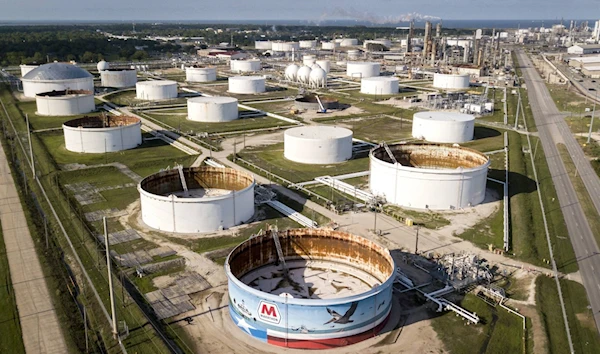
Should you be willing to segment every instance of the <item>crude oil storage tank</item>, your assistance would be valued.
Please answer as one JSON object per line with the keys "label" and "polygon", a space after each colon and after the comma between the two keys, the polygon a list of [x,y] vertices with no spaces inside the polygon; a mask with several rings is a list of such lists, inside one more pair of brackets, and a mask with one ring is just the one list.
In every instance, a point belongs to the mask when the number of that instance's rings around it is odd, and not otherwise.
{"label": "crude oil storage tank", "polygon": [[370,153],[370,173],[369,184],[372,193],[385,198],[387,202],[401,206],[421,209],[444,210],[474,206],[484,201],[488,168],[490,164],[489,158],[484,154],[472,149],[434,144],[396,144],[388,147],[394,158],[389,155],[384,146],[375,147]]}
{"label": "crude oil storage tank", "polygon": [[36,94],[45,92],[71,90],[81,90],[94,91],[93,77],[89,72],[74,65],[65,63],[60,63],[56,62],[42,65],[28,72],[22,79],[24,96],[33,98]]}
{"label": "crude oil storage tank", "polygon": [[271,50],[272,48],[272,42],[270,41],[255,41],[255,49],[262,50]]}
{"label": "crude oil storage tank", "polygon": [[230,60],[230,70],[235,73],[252,72],[256,72],[261,70],[261,61],[258,59],[249,59],[245,60]]}
{"label": "crude oil storage tank", "polygon": [[177,98],[178,94],[178,87],[176,81],[166,80],[154,80],[152,81],[142,81],[136,83],[136,98],[143,100],[160,100]]}
{"label": "crude oil storage tank", "polygon": [[186,67],[185,72],[186,70],[186,81],[191,82],[208,82],[215,81],[217,77],[216,69],[207,67],[198,67],[195,66],[191,67]]}
{"label": "crude oil storage tank", "polygon": [[29,64],[24,64],[20,65],[21,75],[22,77],[26,75],[27,73],[36,68],[40,65],[39,64],[31,63]]}
{"label": "crude oil storage tank", "polygon": [[93,92],[84,90],[66,90],[62,91],[54,91],[36,94],[36,106],[38,115],[51,116],[68,116],[88,113],[95,110],[95,105]]}
{"label": "crude oil storage tank", "polygon": [[207,166],[167,170],[151,175],[143,179],[138,185],[140,195],[142,219],[148,226],[162,231],[182,233],[212,232],[238,225],[252,218],[254,214],[254,190],[255,182],[253,176],[248,173],[228,168],[218,168]]}
{"label": "crude oil storage tank", "polygon": [[[229,309],[232,320],[242,331],[263,342],[278,346],[302,349],[327,349],[353,344],[377,335],[386,324],[392,309],[392,295],[395,263],[387,249],[365,238],[344,232],[324,229],[293,229],[284,231],[271,230],[251,238],[234,248],[226,259],[225,270],[228,279]],[[281,251],[281,261],[278,247]]]}
{"label": "crude oil storage tank", "polygon": [[353,78],[365,78],[372,77],[380,75],[380,64],[375,62],[347,62],[347,70],[346,75]]}
{"label": "crude oil storage tank", "polygon": [[383,77],[377,76],[373,77],[366,77],[361,80],[361,87],[360,92],[364,94],[381,95],[388,95],[397,94],[399,91],[399,79],[395,77],[385,76]]}
{"label": "crude oil storage tank", "polygon": [[188,120],[203,122],[223,122],[238,119],[238,100],[231,97],[194,97],[187,100]]}
{"label": "crude oil storage tank", "polygon": [[340,40],[340,46],[345,47],[354,46],[358,45],[358,39],[354,38],[344,38]]}
{"label": "crude oil storage tank", "polygon": [[331,64],[329,60],[316,60],[316,62],[315,63],[321,67],[327,73],[329,73],[330,72]]}
{"label": "crude oil storage tank", "polygon": [[303,61],[303,65],[306,66],[311,67],[316,61],[316,57],[313,55],[304,55],[302,59]]}
{"label": "crude oil storage tank", "polygon": [[101,85],[104,87],[123,88],[134,87],[137,82],[137,71],[134,69],[107,69],[100,72],[101,80]]}
{"label": "crude oil storage tank", "polygon": [[433,87],[443,89],[469,89],[469,84],[470,76],[467,74],[451,74],[435,73],[433,81]]}
{"label": "crude oil storage tank", "polygon": [[331,42],[322,42],[321,44],[322,50],[333,50],[340,47],[340,43],[338,42],[333,41]]}
{"label": "crude oil storage tank", "polygon": [[274,41],[276,42],[272,42],[272,47],[271,49],[275,52],[287,52],[298,51],[300,47],[298,42],[294,42]]}
{"label": "crude oil storage tank", "polygon": [[[295,108],[299,110],[305,110],[320,111],[321,107],[315,95],[306,95],[295,99]],[[333,97],[329,96],[318,96],[321,103],[325,109],[339,109],[339,101]]]}
{"label": "crude oil storage tank", "polygon": [[412,132],[412,136],[415,138],[437,143],[461,143],[473,140],[475,119],[474,115],[451,112],[418,112],[413,115]]}
{"label": "crude oil storage tank", "polygon": [[345,128],[332,126],[301,126],[286,130],[284,134],[284,157],[289,160],[296,162],[308,164],[328,164],[344,162],[352,157],[352,138],[353,134],[351,130]]}
{"label": "crude oil storage tank", "polygon": [[134,148],[142,143],[141,122],[139,118],[131,116],[115,116],[103,115],[105,116],[85,117],[71,120],[64,123],[63,128],[66,149],[73,152],[90,153],[100,153],[120,151]]}
{"label": "crude oil storage tank", "polygon": [[300,40],[299,43],[299,48],[306,49],[312,49],[316,48],[317,44],[317,41],[315,40]]}
{"label": "crude oil storage tank", "polygon": [[235,76],[228,79],[230,93],[245,94],[253,94],[265,92],[265,78],[260,76]]}

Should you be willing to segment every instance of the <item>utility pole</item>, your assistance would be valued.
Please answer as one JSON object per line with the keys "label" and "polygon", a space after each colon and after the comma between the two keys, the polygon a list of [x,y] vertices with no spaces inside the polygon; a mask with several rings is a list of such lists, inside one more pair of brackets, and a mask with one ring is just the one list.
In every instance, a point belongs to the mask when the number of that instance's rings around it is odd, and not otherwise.
{"label": "utility pole", "polygon": [[34,157],[32,148],[31,135],[28,117],[28,114],[26,114],[26,121],[28,137],[29,147],[31,159],[31,166],[34,180],[36,175],[35,170]]}
{"label": "utility pole", "polygon": [[416,235],[415,250],[415,254],[418,254],[418,242],[419,232],[420,226],[417,226],[416,229]]}
{"label": "utility pole", "polygon": [[[590,143],[591,135],[592,134],[594,118],[596,105],[596,101],[595,99],[592,113],[590,126],[587,140],[587,144],[589,144]],[[597,93],[596,95],[596,100],[597,98]]]}
{"label": "utility pole", "polygon": [[377,211],[378,213],[377,205],[375,205],[374,212],[374,232],[377,236]]}
{"label": "utility pole", "polygon": [[104,232],[107,262],[108,279],[110,300],[112,319],[112,326],[113,338],[116,339],[118,338],[118,334],[116,312],[114,294],[112,279],[111,267],[110,248],[107,226],[107,222],[106,217],[103,217]]}

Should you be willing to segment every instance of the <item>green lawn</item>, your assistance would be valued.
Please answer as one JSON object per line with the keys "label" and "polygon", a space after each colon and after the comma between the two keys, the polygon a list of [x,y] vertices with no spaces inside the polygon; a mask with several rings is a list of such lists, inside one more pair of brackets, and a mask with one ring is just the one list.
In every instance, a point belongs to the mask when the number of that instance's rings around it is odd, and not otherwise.
{"label": "green lawn", "polygon": [[85,116],[96,116],[102,113],[97,112],[93,112],[86,114],[82,115],[68,116],[40,116],[36,115],[36,103],[33,101],[26,101],[22,102],[18,102],[17,106],[23,114],[28,114],[31,127],[32,130],[52,129],[57,128],[61,128],[63,123],[67,121]]}
{"label": "green lawn", "polygon": [[480,151],[484,152],[500,150],[504,148],[504,139],[503,135],[504,131],[486,127],[480,126],[475,126],[474,133],[474,140],[464,143],[460,144],[460,145]]}
{"label": "green lawn", "polygon": [[349,118],[332,121],[325,121],[324,124],[339,125],[353,130],[353,137],[375,143],[388,142],[394,142],[406,139],[412,139],[412,123],[388,117],[378,117]]}

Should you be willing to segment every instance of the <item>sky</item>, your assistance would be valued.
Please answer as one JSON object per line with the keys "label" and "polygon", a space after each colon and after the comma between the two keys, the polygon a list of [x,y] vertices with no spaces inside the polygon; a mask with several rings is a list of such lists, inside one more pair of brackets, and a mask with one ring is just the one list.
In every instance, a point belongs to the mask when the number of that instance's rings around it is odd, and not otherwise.
{"label": "sky", "polygon": [[440,0],[290,0],[181,0],[177,1],[161,0],[98,0],[94,1],[52,0],[0,0],[0,21],[88,21],[93,20],[134,21],[155,20],[174,21],[263,20],[309,20],[313,21],[343,19],[371,20],[376,23],[397,19],[413,13],[445,19],[457,20],[482,19],[556,19],[562,17],[566,19],[582,19],[600,17],[600,0]]}

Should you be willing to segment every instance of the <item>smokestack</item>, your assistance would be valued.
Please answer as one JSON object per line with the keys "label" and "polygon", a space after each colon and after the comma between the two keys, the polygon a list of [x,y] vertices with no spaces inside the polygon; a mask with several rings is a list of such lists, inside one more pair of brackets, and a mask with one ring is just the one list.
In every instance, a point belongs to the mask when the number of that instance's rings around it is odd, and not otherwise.
{"label": "smokestack", "polygon": [[426,58],[430,50],[431,27],[431,22],[427,21],[425,24],[424,42],[423,51],[423,56]]}
{"label": "smokestack", "polygon": [[411,53],[412,51],[412,39],[414,35],[414,20],[411,20],[409,28],[409,31],[407,39],[407,47],[406,51],[407,53]]}
{"label": "smokestack", "polygon": [[479,48],[477,59],[477,63],[476,65],[480,67],[482,65],[483,57],[483,48]]}
{"label": "smokestack", "polygon": [[432,42],[431,55],[431,66],[433,66],[435,65],[435,61],[437,52],[437,40],[433,40]]}
{"label": "smokestack", "polygon": [[440,38],[441,36],[442,26],[441,22],[436,25],[436,38]]}
{"label": "smokestack", "polygon": [[479,50],[479,39],[474,39],[473,42],[474,43],[473,48],[473,64],[476,64],[477,62],[477,57]]}
{"label": "smokestack", "polygon": [[469,61],[469,48],[470,46],[468,42],[466,44],[465,42],[464,52],[463,61],[464,63],[468,63]]}

